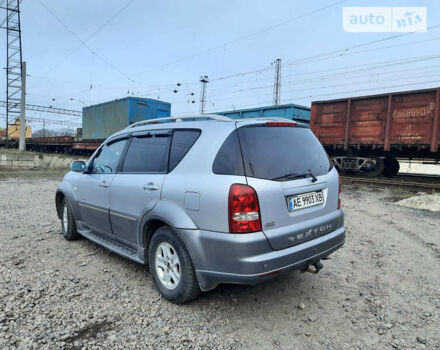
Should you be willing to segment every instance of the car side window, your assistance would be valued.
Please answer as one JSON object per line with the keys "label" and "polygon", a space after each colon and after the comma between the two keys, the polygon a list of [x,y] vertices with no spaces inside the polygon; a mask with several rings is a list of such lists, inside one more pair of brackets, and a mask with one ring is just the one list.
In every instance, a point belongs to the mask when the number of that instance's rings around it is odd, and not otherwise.
{"label": "car side window", "polygon": [[213,164],[213,171],[215,174],[226,175],[239,175],[244,176],[244,171],[243,162],[238,134],[235,129],[226,139],[217,154]]}
{"label": "car side window", "polygon": [[167,171],[169,147],[171,136],[169,132],[167,133],[150,133],[140,136],[134,136],[132,139],[123,163],[122,172],[129,173],[166,173]]}
{"label": "car side window", "polygon": [[92,171],[94,173],[115,173],[123,152],[127,139],[122,139],[112,142],[110,142],[102,146],[93,160]]}
{"label": "car side window", "polygon": [[174,130],[172,142],[170,152],[169,167],[169,171],[173,170],[185,156],[197,140],[201,133],[201,130]]}

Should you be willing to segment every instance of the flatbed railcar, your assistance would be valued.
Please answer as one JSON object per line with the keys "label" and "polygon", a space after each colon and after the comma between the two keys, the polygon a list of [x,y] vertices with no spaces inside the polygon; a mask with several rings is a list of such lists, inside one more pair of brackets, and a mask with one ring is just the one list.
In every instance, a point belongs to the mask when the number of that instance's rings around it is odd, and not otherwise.
{"label": "flatbed railcar", "polygon": [[89,155],[93,153],[99,146],[104,140],[103,139],[91,140],[78,140],[78,136],[57,136],[53,137],[48,137],[30,138],[26,140],[26,146],[27,150],[32,151],[38,152],[61,153],[68,154]]}
{"label": "flatbed railcar", "polygon": [[439,144],[440,140],[440,87],[431,89],[418,90],[367,96],[312,102],[310,127],[323,145],[337,168],[342,171],[349,173],[363,172],[371,176],[385,175],[392,176],[399,172],[399,159],[420,160],[437,164],[440,160]]}
{"label": "flatbed railcar", "polygon": [[[105,139],[87,140],[78,140],[76,136],[55,136],[53,137],[44,137],[30,138],[26,139],[26,147],[27,151],[53,153],[72,154],[81,155],[91,155],[100,145]],[[8,148],[18,148],[18,140],[12,138],[8,143]],[[5,147],[5,141],[3,138],[0,142],[0,147]]]}

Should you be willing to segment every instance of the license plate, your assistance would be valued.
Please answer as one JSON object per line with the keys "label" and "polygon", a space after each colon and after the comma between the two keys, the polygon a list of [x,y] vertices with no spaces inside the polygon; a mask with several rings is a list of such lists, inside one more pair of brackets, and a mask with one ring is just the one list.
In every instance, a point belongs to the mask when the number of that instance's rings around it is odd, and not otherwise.
{"label": "license plate", "polygon": [[322,204],[324,203],[324,197],[321,191],[317,191],[313,192],[310,192],[293,196],[287,198],[288,210],[293,211]]}

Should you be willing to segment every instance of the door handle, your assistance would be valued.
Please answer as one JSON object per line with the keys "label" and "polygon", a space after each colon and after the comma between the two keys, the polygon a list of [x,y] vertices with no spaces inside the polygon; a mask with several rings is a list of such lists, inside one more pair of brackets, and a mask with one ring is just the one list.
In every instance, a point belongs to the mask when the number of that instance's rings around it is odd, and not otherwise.
{"label": "door handle", "polygon": [[109,184],[106,182],[104,181],[100,183],[99,186],[100,187],[104,188],[109,187]]}
{"label": "door handle", "polygon": [[143,187],[144,190],[158,190],[159,188],[159,186],[154,184],[155,183],[149,182],[151,183],[148,183],[145,185]]}

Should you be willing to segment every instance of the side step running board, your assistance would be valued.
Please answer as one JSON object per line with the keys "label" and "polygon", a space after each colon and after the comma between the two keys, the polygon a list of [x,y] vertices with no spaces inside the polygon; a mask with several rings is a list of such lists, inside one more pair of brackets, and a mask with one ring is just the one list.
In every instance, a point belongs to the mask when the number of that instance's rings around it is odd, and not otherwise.
{"label": "side step running board", "polygon": [[144,264],[144,261],[138,258],[136,251],[120,243],[97,234],[89,230],[78,230],[79,233],[91,241],[100,245],[118,254],[136,262]]}

